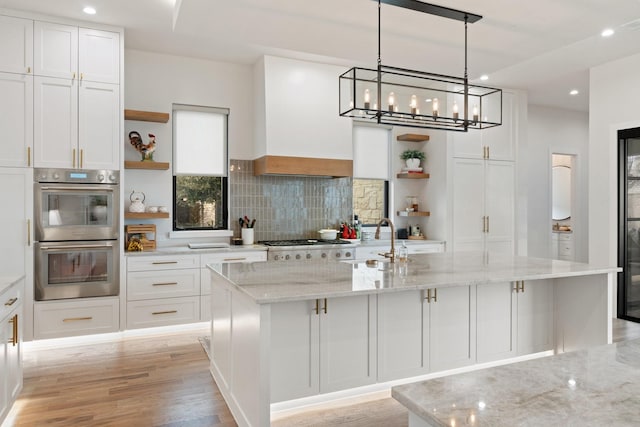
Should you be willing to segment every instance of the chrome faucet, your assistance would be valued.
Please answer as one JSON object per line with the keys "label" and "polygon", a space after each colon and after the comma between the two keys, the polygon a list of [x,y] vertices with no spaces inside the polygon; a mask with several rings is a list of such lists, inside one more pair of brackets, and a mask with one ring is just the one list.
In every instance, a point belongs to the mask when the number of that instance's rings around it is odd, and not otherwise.
{"label": "chrome faucet", "polygon": [[380,239],[380,227],[384,222],[388,223],[391,229],[391,248],[389,253],[380,253],[379,255],[386,257],[384,258],[389,258],[391,263],[394,263],[395,259],[395,229],[393,224],[391,220],[387,218],[382,218],[378,224],[375,235],[375,239]]}

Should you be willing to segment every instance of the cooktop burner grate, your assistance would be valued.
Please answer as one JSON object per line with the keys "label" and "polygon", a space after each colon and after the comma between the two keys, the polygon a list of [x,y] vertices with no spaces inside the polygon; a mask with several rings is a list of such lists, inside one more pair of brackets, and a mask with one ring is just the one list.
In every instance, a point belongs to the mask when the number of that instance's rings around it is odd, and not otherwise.
{"label": "cooktop burner grate", "polygon": [[332,240],[303,239],[297,239],[293,240],[283,240],[265,241],[257,242],[264,245],[269,246],[303,246],[326,245],[345,244],[349,244],[350,242],[338,239]]}

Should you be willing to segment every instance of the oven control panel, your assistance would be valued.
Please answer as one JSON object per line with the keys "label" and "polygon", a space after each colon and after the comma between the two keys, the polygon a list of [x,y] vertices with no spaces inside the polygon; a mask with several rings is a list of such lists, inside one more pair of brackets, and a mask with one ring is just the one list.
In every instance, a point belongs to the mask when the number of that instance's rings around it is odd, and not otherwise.
{"label": "oven control panel", "polygon": [[310,248],[285,250],[269,248],[267,252],[267,261],[290,262],[296,262],[318,260],[345,260],[354,259],[355,252],[353,248],[335,249]]}
{"label": "oven control panel", "polygon": [[71,169],[37,168],[34,171],[34,181],[40,183],[70,183],[93,184],[106,184],[117,185],[119,182],[119,171],[115,170],[93,170]]}

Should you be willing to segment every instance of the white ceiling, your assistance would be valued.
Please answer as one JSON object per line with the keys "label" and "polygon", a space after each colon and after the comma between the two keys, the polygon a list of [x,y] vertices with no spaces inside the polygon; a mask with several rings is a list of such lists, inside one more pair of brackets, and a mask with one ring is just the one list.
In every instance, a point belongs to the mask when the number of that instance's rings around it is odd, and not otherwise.
{"label": "white ceiling", "polygon": [[[0,7],[96,22],[124,27],[126,48],[251,64],[264,53],[352,66],[375,67],[377,59],[377,2],[370,0],[188,0],[23,0],[0,0]],[[509,0],[432,0],[436,4],[483,15],[483,19],[469,26],[469,77],[475,81],[482,73],[490,76],[489,85],[528,89],[530,103],[588,111],[588,71],[590,67],[640,52],[640,0],[543,0],[531,1]],[[382,4],[382,63],[387,65],[461,76],[464,68],[464,27],[460,22]],[[603,39],[599,34],[606,27],[616,29],[616,35]],[[92,17],[80,11],[87,5],[93,5],[99,12]],[[573,88],[580,89],[580,95],[572,97],[567,94]]]}

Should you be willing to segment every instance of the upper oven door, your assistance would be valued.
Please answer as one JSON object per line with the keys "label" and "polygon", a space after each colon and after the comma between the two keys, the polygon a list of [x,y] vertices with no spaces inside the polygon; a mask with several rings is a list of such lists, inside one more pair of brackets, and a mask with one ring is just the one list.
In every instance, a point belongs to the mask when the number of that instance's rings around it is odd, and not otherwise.
{"label": "upper oven door", "polygon": [[34,206],[35,240],[40,241],[96,240],[117,239],[119,228],[119,202],[118,185],[91,184],[34,183]]}

